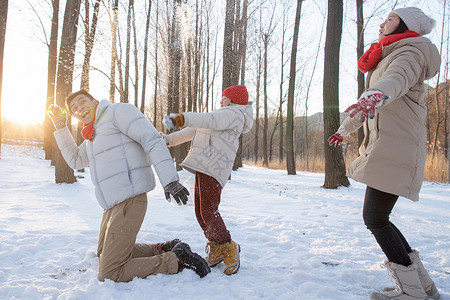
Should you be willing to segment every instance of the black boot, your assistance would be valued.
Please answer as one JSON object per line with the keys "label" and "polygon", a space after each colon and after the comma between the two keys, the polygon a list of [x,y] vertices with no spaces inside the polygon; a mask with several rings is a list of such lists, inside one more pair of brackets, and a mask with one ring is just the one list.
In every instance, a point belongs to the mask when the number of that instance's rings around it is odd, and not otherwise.
{"label": "black boot", "polygon": [[177,239],[172,239],[174,240],[167,241],[163,243],[158,243],[155,247],[159,249],[160,253],[171,251],[173,247],[177,244],[181,242],[181,240]]}
{"label": "black boot", "polygon": [[189,245],[185,243],[179,243],[170,251],[174,252],[178,260],[179,268],[180,271],[185,268],[191,269],[195,271],[201,278],[205,276],[211,272],[209,267],[207,263],[201,256],[196,253],[192,252]]}

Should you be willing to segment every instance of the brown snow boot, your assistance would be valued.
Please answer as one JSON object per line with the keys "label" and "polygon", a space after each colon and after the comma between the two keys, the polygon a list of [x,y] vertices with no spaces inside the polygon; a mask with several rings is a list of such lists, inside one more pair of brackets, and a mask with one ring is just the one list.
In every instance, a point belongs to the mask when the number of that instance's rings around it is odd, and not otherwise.
{"label": "brown snow boot", "polygon": [[215,266],[224,260],[224,256],[223,254],[221,245],[217,244],[218,243],[209,240],[205,248],[205,252],[208,254],[205,258],[206,261],[210,267],[214,267]]}
{"label": "brown snow boot", "polygon": [[414,263],[406,267],[402,265],[387,261],[385,263],[388,273],[391,278],[395,283],[395,288],[392,290],[381,292],[382,293],[376,292],[371,294],[370,297],[371,300],[427,300],[428,297],[423,288],[421,282],[419,278],[418,270],[418,266]]}
{"label": "brown snow boot", "polygon": [[223,257],[223,259],[225,266],[224,274],[229,275],[235,274],[239,269],[240,267],[240,245],[236,243],[232,240],[229,240],[231,241],[223,245],[220,245],[222,249]]}

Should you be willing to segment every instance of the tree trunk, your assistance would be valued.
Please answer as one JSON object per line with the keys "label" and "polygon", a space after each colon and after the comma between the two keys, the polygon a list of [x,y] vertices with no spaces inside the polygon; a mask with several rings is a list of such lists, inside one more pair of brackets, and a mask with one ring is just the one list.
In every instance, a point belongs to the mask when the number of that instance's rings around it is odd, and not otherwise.
{"label": "tree trunk", "polygon": [[111,59],[110,92],[110,102],[114,103],[115,101],[115,94],[116,84],[115,86],[116,64],[118,55],[117,54],[117,38],[118,16],[118,1],[120,0],[115,0],[112,8],[113,14],[113,18],[111,24],[112,46]]}
{"label": "tree trunk", "polygon": [[269,37],[269,33],[268,35],[267,33],[263,35],[264,43],[264,72],[263,77],[264,105],[264,115],[263,138],[263,166],[267,167],[268,165],[268,148],[267,150],[268,144],[268,136],[267,138],[268,130],[268,110],[267,87],[267,69],[268,65],[267,58],[268,47]]}
{"label": "tree trunk", "polygon": [[[59,55],[57,79],[56,94],[56,103],[62,107],[65,105],[65,99],[72,91],[72,86],[74,67],[75,50],[77,34],[77,26],[79,15],[81,0],[67,1],[65,11],[64,20],[61,38],[60,54]],[[76,181],[73,171],[67,164],[62,157],[60,151],[56,151],[55,178],[56,183],[72,183]],[[70,129],[70,118],[68,125]]]}
{"label": "tree trunk", "polygon": [[100,0],[96,0],[94,7],[94,11],[92,17],[92,23],[93,24],[89,25],[89,1],[85,0],[86,2],[86,8],[85,31],[85,56],[83,64],[81,80],[81,89],[89,90],[89,80],[90,62],[91,56],[93,49],[96,31],[98,19],[99,10],[100,6]]}
{"label": "tree trunk", "polygon": [[223,60],[222,88],[222,91],[231,86],[232,85],[233,47],[233,32],[234,24],[235,4],[235,0],[226,0],[226,10],[224,30]]}
{"label": "tree trunk", "polygon": [[343,4],[342,0],[328,1],[328,15],[325,46],[324,59],[323,99],[324,115],[323,113],[324,125],[325,168],[325,179],[324,188],[336,188],[340,186],[349,186],[349,182],[346,176],[344,160],[341,147],[329,147],[327,139],[337,130],[340,125],[339,112],[339,55],[342,32],[343,12]]}
{"label": "tree trunk", "polygon": [[234,18],[235,20],[233,26],[233,34],[232,66],[231,85],[236,85],[239,83],[240,67],[240,60],[239,53],[241,33],[241,29],[240,8],[240,0],[235,0],[235,14]]}
{"label": "tree trunk", "polygon": [[131,38],[131,26],[132,12],[134,4],[134,0],[129,0],[127,18],[127,33],[126,40],[125,59],[125,63],[124,86],[123,94],[122,92],[121,95],[120,102],[127,103],[129,102],[129,83],[130,75],[129,77],[130,69],[130,60]]}
{"label": "tree trunk", "polygon": [[[152,4],[151,0],[150,0],[147,15],[146,22],[146,26],[144,44],[144,48],[143,69],[142,73],[143,79],[142,94],[141,99],[140,110],[143,114],[144,113],[145,109],[145,101],[146,87],[147,67],[148,45],[149,25],[150,21],[151,5]],[[156,126],[156,124],[153,125]]]}
{"label": "tree trunk", "polygon": [[[242,16],[240,17],[239,26],[236,30],[238,42],[238,49],[235,50],[236,56],[237,66],[235,69],[236,83],[234,84],[239,84],[239,76],[240,78],[240,84],[245,86],[245,65],[247,42],[246,43],[247,35],[247,27],[248,19],[247,21],[248,1],[244,0],[242,12]],[[239,139],[239,145],[233,166],[233,170],[237,170],[239,168],[243,166],[242,155],[242,150],[243,138],[242,133]],[[237,5],[240,6],[239,1]],[[240,16],[237,14],[237,18]]]}
{"label": "tree trunk", "polygon": [[200,112],[200,106],[198,102],[199,97],[198,93],[199,89],[200,64],[200,42],[199,19],[199,7],[198,0],[196,0],[196,6],[195,4],[196,9],[195,30],[194,42],[193,57],[194,69],[193,82],[192,103],[192,112]]}
{"label": "tree trunk", "polygon": [[255,108],[256,112],[255,117],[255,125],[254,123],[255,128],[254,147],[254,161],[256,164],[258,160],[259,138],[259,123],[260,101],[260,92],[261,70],[262,66],[261,57],[261,49],[258,54],[257,70],[256,87],[256,101]]}
{"label": "tree trunk", "polygon": [[[52,6],[53,12],[51,29],[50,38],[50,42],[48,46],[49,51],[48,62],[47,94],[46,111],[51,104],[54,104],[55,98],[55,85],[56,75],[57,59],[58,37],[59,11],[59,0],[52,0]],[[55,129],[52,121],[49,116],[45,112],[44,125],[44,142],[45,160],[53,160],[53,151],[56,147],[56,144],[53,135]]]}
{"label": "tree trunk", "polygon": [[[180,108],[179,102],[180,96],[180,77],[181,55],[181,42],[179,21],[178,17],[181,4],[181,0],[175,0],[173,4],[173,13],[169,43],[169,65],[170,70],[168,82],[168,113],[178,113]],[[171,152],[176,162],[177,170],[181,169],[180,164],[184,158],[182,152],[182,145],[170,148]]]}
{"label": "tree trunk", "polygon": [[[90,61],[94,43],[100,5],[100,0],[96,0],[96,2],[94,6],[94,10],[92,18],[92,25],[90,25],[89,8],[89,0],[85,0],[85,18],[84,22],[85,32],[85,55],[83,63],[80,88],[84,89],[89,91],[90,86],[89,85]],[[85,140],[82,136],[81,131],[83,127],[82,123],[78,122],[78,126],[76,136],[77,144],[79,145]]]}
{"label": "tree trunk", "polygon": [[[440,68],[437,75],[436,92],[435,96],[436,108],[436,128],[435,135],[433,143],[432,152],[432,161],[434,158],[437,146],[437,142],[439,133],[440,121],[440,113],[439,92],[439,85],[441,72]],[[442,22],[440,48],[439,53],[442,53],[442,51],[444,40],[445,17],[445,16],[445,8],[444,10]]]}
{"label": "tree trunk", "polygon": [[157,112],[158,108],[157,104],[158,94],[159,74],[158,51],[159,44],[158,46],[159,36],[158,32],[159,30],[159,22],[158,24],[159,16],[159,7],[157,3],[156,5],[156,15],[155,36],[155,72],[154,93],[154,104],[153,102],[154,108],[153,112],[154,114],[153,119],[153,123],[156,128],[157,124],[157,117],[158,113]]}
{"label": "tree trunk", "polygon": [[0,0],[0,159],[1,157],[1,152],[2,136],[1,105],[2,85],[3,73],[3,68],[4,48],[6,32],[7,17],[8,9],[8,0]]}
{"label": "tree trunk", "polygon": [[294,103],[295,87],[296,65],[297,48],[300,20],[302,4],[303,0],[297,0],[296,18],[295,19],[292,47],[290,67],[289,88],[288,93],[287,116],[286,141],[287,171],[288,175],[296,175],[296,167],[294,149]]}
{"label": "tree trunk", "polygon": [[283,95],[284,73],[284,56],[286,28],[286,8],[285,6],[284,11],[282,25],[281,53],[280,74],[280,88],[278,113],[280,122],[279,127],[280,132],[279,133],[280,138],[279,141],[279,150],[278,154],[280,164],[285,159],[283,158],[284,152],[284,143],[283,139],[284,135],[283,102],[284,104]]}
{"label": "tree trunk", "polygon": [[[357,16],[357,61],[364,53],[364,27],[363,4],[363,0],[356,0]],[[364,74],[358,69],[357,73],[358,91],[358,99],[365,90],[365,78]],[[358,146],[361,145],[364,138],[364,134],[363,127],[358,129]]]}
{"label": "tree trunk", "polygon": [[192,57],[193,53],[192,48],[192,41],[190,37],[187,43],[188,43],[186,49],[186,56],[187,72],[186,77],[187,75],[187,109],[189,112],[193,112],[194,107],[193,106],[193,99],[196,97],[193,95],[192,80]]}
{"label": "tree trunk", "polygon": [[133,21],[132,19],[133,33],[134,51],[135,73],[135,80],[134,89],[135,93],[134,97],[136,107],[139,107],[139,98],[138,100],[139,94],[139,63],[138,54],[137,37],[136,22],[134,6],[132,8],[132,15]]}
{"label": "tree trunk", "polygon": [[248,0],[244,0],[241,22],[241,28],[242,32],[240,36],[239,49],[239,59],[241,62],[240,73],[241,71],[240,79],[240,83],[241,85],[245,85],[245,81],[246,61],[247,39],[248,16]]}

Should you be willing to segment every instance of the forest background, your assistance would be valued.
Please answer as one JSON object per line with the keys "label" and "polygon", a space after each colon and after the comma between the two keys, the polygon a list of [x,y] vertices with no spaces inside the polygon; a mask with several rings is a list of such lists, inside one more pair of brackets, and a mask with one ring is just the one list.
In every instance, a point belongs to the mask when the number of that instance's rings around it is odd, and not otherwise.
{"label": "forest background", "polygon": [[[357,70],[356,63],[359,56],[377,38],[379,26],[390,11],[396,7],[417,6],[437,21],[433,32],[428,36],[440,50],[442,61],[440,73],[428,82],[427,104],[429,112],[426,124],[428,135],[428,155],[425,177],[428,181],[449,182],[449,95],[448,91],[449,5],[446,0],[403,0],[391,1],[353,0],[319,1],[231,0],[224,1],[196,0],[137,1],[131,0],[45,0],[0,0],[0,20],[6,20],[0,41],[3,76],[1,81],[1,143],[29,140],[42,142],[48,159],[54,160],[56,181],[68,182],[76,180],[58,156],[58,152],[53,153],[52,125],[44,113],[50,103],[62,104],[65,95],[85,87],[98,99],[108,99],[113,102],[129,102],[140,108],[158,130],[164,131],[160,121],[166,113],[184,111],[207,112],[218,108],[222,90],[232,84],[246,84],[255,111],[255,124],[250,132],[243,136],[235,168],[243,163],[290,169],[317,172],[328,172],[325,168],[327,157],[333,161],[342,156],[347,166],[356,156],[361,133],[352,134],[335,153],[330,154],[325,139],[339,126],[329,120],[345,118],[341,111],[355,102],[360,92],[364,76]],[[326,38],[340,36],[332,53],[339,66],[337,74],[327,70]],[[187,152],[188,144],[171,152],[179,163]],[[72,124],[74,136],[81,142],[78,132],[81,124]],[[333,86],[329,87],[324,75],[331,75]],[[326,110],[335,106],[331,117]],[[337,93],[327,94],[337,87]]]}

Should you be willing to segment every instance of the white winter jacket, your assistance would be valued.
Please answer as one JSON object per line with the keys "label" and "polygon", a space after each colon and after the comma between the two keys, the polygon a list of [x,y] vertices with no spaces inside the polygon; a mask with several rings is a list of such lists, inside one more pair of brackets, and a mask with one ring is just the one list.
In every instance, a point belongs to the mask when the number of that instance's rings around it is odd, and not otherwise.
{"label": "white winter jacket", "polygon": [[151,165],[155,168],[162,186],[179,179],[170,154],[163,139],[155,128],[134,105],[126,103],[111,104],[108,100],[102,100],[97,107],[94,128],[94,134],[92,142],[85,140],[78,148],[67,127],[57,130],[54,134],[59,148],[64,158],[70,167],[74,169],[81,169],[89,166],[92,180],[95,187],[96,197],[101,207],[106,210],[129,198],[154,189],[155,185],[155,180]]}
{"label": "white winter jacket", "polygon": [[224,187],[230,175],[239,144],[239,136],[243,133],[247,133],[251,128],[253,124],[253,110],[251,105],[239,105],[231,104],[231,105],[209,113],[183,113],[185,121],[185,128],[181,130],[165,136],[165,139],[169,146],[174,146],[192,140],[191,150],[181,166],[192,173],[199,172],[206,174],[214,178]]}

